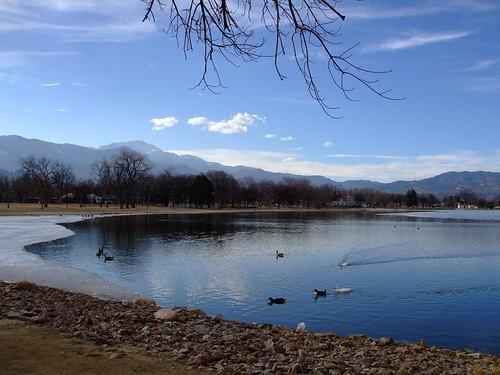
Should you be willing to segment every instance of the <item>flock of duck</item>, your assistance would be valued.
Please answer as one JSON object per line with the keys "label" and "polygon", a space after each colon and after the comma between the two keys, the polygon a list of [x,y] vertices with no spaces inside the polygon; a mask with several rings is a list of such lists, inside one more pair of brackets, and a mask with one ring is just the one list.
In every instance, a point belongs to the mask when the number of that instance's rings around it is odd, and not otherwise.
{"label": "flock of duck", "polygon": [[[270,296],[267,300],[268,305],[279,304],[285,304],[287,299],[280,297],[274,298]],[[346,287],[338,287],[334,289],[335,294],[347,294],[352,292],[352,288]],[[313,291],[314,298],[325,297],[327,296],[327,289],[319,290],[315,288]],[[349,266],[349,263],[344,260],[337,265],[342,269]],[[284,253],[276,249],[276,259],[284,257]]]}
{"label": "flock of duck", "polygon": [[104,246],[100,247],[99,247],[97,252],[96,255],[100,260],[101,256],[105,257],[104,258],[104,263],[108,262],[109,261],[113,261],[114,259],[114,257],[106,254],[104,251]]}
{"label": "flock of duck", "polygon": [[[104,263],[114,260],[114,256],[109,255],[104,252],[105,246],[102,246],[98,248],[96,255],[99,259],[104,256]],[[286,299],[281,297],[274,298],[270,296],[267,300],[268,305],[278,304],[282,304],[286,303]],[[313,295],[315,298],[322,297],[327,297],[327,289],[319,290],[315,288],[313,291]],[[346,294],[351,292],[353,288],[343,287],[338,287],[334,289],[336,294]],[[284,253],[277,250],[276,253],[276,258],[284,258]],[[339,263],[339,267],[342,268],[349,266],[348,262],[343,261]]]}

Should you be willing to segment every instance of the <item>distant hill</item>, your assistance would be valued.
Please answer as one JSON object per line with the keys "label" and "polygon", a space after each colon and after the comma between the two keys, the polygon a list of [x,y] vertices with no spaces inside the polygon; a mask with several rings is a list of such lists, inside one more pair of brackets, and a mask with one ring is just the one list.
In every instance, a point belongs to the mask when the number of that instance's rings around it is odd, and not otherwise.
{"label": "distant hill", "polygon": [[177,174],[193,174],[204,173],[211,170],[222,170],[238,179],[250,177],[260,180],[271,180],[276,182],[286,177],[297,178],[308,178],[313,184],[318,185],[328,183],[333,183],[333,181],[323,176],[300,176],[284,173],[276,173],[265,171],[261,169],[242,166],[225,166],[219,163],[209,162],[195,156],[185,155],[179,155],[161,150],[155,146],[141,141],[134,141],[119,143],[115,143],[97,148],[86,147],[70,144],[60,144],[34,139],[27,139],[20,136],[11,135],[7,136],[0,136],[0,169],[14,171],[20,168],[20,159],[31,155],[42,156],[55,160],[61,161],[71,166],[77,178],[90,178],[93,173],[93,165],[98,161],[115,155],[122,149],[132,149],[145,154],[152,163],[155,172],[160,172],[168,169]]}
{"label": "distant hill", "polygon": [[9,136],[0,136],[0,169],[14,171],[19,168],[19,160],[30,155],[44,156],[54,160],[62,161],[72,167],[78,178],[90,178],[93,173],[92,168],[94,164],[104,158],[108,158],[125,148],[135,150],[145,154],[152,163],[156,173],[167,169],[179,174],[193,174],[204,173],[211,170],[222,170],[233,175],[236,179],[243,179],[249,177],[259,180],[270,180],[276,182],[286,177],[295,178],[308,178],[313,185],[328,184],[334,184],[341,188],[347,189],[358,188],[368,188],[391,193],[404,193],[409,189],[413,188],[419,193],[432,193],[441,198],[447,195],[457,195],[463,188],[472,190],[481,197],[496,197],[500,195],[500,173],[490,172],[449,172],[425,179],[412,181],[396,181],[389,183],[383,183],[366,180],[352,180],[341,182],[337,182],[322,176],[301,176],[284,173],[275,173],[256,168],[241,166],[230,167],[217,163],[207,161],[195,156],[185,155],[179,155],[161,150],[155,146],[141,141],[115,143],[97,148],[86,147],[70,144],[58,144],[35,139],[28,139],[14,135]]}
{"label": "distant hill", "polygon": [[473,191],[480,197],[496,197],[500,195],[500,173],[479,171],[475,172],[448,172],[432,177],[420,180],[408,181],[396,181],[389,183],[384,183],[361,180],[353,180],[340,183],[345,189],[356,188],[368,188],[382,191],[390,193],[398,193],[405,192],[410,189],[414,189],[419,193],[431,193],[440,198],[449,195],[458,195],[462,189],[469,189]]}

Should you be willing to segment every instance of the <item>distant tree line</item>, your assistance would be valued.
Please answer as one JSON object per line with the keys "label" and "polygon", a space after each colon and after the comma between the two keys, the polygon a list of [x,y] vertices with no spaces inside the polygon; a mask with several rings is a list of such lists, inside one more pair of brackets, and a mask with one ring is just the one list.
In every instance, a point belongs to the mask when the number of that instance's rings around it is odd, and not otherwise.
{"label": "distant tree line", "polygon": [[342,190],[330,183],[314,187],[308,179],[284,178],[278,182],[267,180],[259,181],[249,178],[238,180],[224,171],[210,171],[196,175],[183,175],[175,174],[168,170],[158,174],[152,173],[152,166],[144,154],[130,150],[123,150],[113,157],[96,162],[93,169],[93,178],[77,180],[71,168],[63,163],[40,157],[30,157],[20,160],[20,168],[15,174],[0,170],[0,202],[9,204],[13,202],[38,202],[42,209],[50,203],[78,203],[82,205],[89,203],[104,205],[118,205],[122,208],[134,207],[138,204],[172,207],[215,208],[324,208],[349,207],[398,208],[402,207],[421,208],[441,207],[450,208],[460,205],[472,207],[491,208],[500,206],[500,197],[488,200],[477,197],[475,193],[465,189],[455,196],[449,196],[440,201],[432,194],[418,194],[413,188],[402,194],[387,193],[370,189],[358,189]]}

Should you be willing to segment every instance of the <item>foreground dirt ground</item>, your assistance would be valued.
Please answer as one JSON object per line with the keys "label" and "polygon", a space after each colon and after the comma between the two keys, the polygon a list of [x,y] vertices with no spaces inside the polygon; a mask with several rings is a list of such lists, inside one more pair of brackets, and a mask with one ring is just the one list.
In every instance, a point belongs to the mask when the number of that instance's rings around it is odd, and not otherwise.
{"label": "foreground dirt ground", "polygon": [[77,375],[82,374],[106,374],[113,375],[138,374],[193,375],[206,373],[164,358],[157,358],[145,355],[135,348],[123,346],[118,349],[99,346],[89,341],[74,339],[71,334],[61,332],[55,329],[17,320],[5,319],[0,319],[0,375],[37,374],[44,375],[67,374]]}

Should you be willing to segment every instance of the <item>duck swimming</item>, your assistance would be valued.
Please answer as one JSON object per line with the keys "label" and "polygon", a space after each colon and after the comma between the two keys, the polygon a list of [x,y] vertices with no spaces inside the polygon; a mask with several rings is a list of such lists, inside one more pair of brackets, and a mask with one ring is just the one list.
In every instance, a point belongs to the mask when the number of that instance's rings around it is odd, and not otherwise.
{"label": "duck swimming", "polygon": [[336,289],[335,287],[335,292],[338,294],[346,293],[350,293],[352,290],[352,288],[346,288],[348,287],[341,288],[337,287]]}
{"label": "duck swimming", "polygon": [[339,263],[339,267],[341,268],[349,266],[349,263],[347,261],[343,261]]}
{"label": "duck swimming", "polygon": [[114,259],[114,257],[113,256],[109,256],[105,254],[104,255],[104,262],[111,261],[115,260]]}
{"label": "duck swimming", "polygon": [[277,259],[279,257],[284,257],[284,253],[282,252],[278,252],[280,251],[276,250],[276,255]]}
{"label": "duck swimming", "polygon": [[287,301],[283,298],[275,298],[269,297],[267,301],[267,302],[269,305],[276,304],[283,304]]}
{"label": "duck swimming", "polygon": [[327,294],[327,293],[326,289],[322,290],[314,289],[313,294],[315,297],[322,296],[326,296]]}

